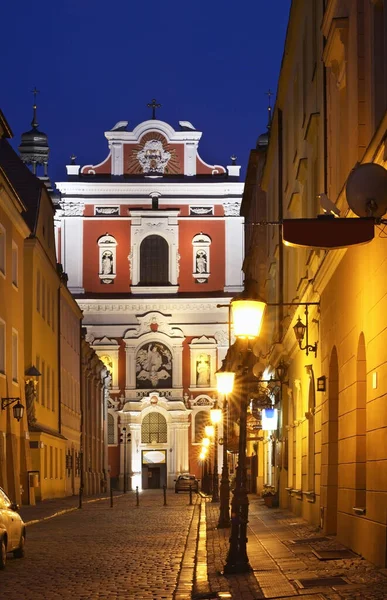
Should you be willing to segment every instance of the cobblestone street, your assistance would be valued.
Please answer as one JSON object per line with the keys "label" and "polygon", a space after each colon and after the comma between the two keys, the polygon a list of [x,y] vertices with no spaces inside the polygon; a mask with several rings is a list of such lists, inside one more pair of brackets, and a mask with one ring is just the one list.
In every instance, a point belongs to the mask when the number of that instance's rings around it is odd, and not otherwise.
{"label": "cobblestone street", "polygon": [[189,506],[188,494],[167,493],[167,506],[163,506],[163,495],[161,489],[140,494],[140,507],[136,507],[134,492],[114,499],[113,509],[107,499],[89,503],[84,502],[82,510],[75,510],[45,521],[29,525],[27,529],[26,554],[24,559],[15,559],[9,554],[6,568],[0,575],[0,596],[9,600],[33,600],[88,599],[121,600],[125,599],[150,600],[171,600],[177,585],[178,577],[195,506]]}

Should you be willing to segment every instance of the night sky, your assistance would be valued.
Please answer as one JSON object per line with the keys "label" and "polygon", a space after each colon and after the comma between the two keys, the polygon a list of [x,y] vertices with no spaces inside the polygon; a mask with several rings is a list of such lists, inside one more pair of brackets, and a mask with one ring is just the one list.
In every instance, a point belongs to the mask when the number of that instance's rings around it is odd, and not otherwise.
{"label": "night sky", "polygon": [[105,2],[98,0],[23,0],[16,2],[4,2],[2,8],[2,64],[0,105],[14,133],[13,146],[19,145],[20,134],[30,128],[34,85],[39,89],[38,102],[39,129],[48,134],[51,152],[49,171],[52,180],[63,180],[70,155],[75,152],[78,164],[99,163],[107,154],[107,141],[102,134],[121,120],[128,120],[130,130],[152,115],[146,105],[154,97],[163,105],[156,115],[178,129],[178,120],[188,120],[203,133],[200,149],[202,158],[209,163],[230,164],[230,155],[235,153],[245,172],[250,147],[254,147],[258,135],[266,130],[268,97],[264,93],[269,89],[276,91],[291,0],[222,0],[113,0]]}

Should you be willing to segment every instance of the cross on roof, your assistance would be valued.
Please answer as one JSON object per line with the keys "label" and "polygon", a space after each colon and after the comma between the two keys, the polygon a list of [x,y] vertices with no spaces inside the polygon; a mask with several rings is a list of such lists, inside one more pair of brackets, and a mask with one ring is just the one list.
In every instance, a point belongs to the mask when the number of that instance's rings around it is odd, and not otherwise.
{"label": "cross on roof", "polygon": [[162,105],[158,103],[157,103],[156,99],[152,99],[152,102],[147,104],[147,107],[152,108],[152,119],[156,119],[156,115],[155,112],[156,108],[160,108]]}
{"label": "cross on roof", "polygon": [[36,87],[35,85],[34,88],[32,91],[32,92],[34,95],[34,104],[36,104],[36,97],[39,92],[40,94],[40,92]]}
{"label": "cross on roof", "polygon": [[269,87],[269,90],[264,94],[268,96],[269,102],[269,108],[271,108],[271,96],[275,95],[274,94],[270,89]]}

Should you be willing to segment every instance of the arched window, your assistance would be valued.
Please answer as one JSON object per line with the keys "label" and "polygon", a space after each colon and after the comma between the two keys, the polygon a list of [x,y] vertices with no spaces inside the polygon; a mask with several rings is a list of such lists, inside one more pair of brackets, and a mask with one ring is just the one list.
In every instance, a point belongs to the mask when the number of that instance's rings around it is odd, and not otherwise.
{"label": "arched window", "polygon": [[167,423],[165,417],[161,414],[157,412],[152,412],[145,416],[142,422],[141,433],[141,442],[146,444],[159,443],[167,443]]}
{"label": "arched window", "polygon": [[114,418],[112,414],[108,413],[108,444],[111,445],[115,443],[115,427]]}
{"label": "arched window", "polygon": [[205,431],[204,433],[205,426],[210,424],[210,417],[209,410],[200,410],[195,417],[195,443],[201,443],[201,441],[205,436]]}
{"label": "arched window", "polygon": [[169,284],[169,269],[168,265],[169,261],[169,247],[167,241],[162,237],[158,235],[148,235],[142,242],[140,248],[140,285],[164,285]]}

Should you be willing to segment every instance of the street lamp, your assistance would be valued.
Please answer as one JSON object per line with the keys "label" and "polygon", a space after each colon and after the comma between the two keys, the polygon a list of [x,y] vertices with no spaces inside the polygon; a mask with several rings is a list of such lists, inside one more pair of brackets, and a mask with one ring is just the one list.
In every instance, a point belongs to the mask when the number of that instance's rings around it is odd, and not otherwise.
{"label": "street lamp", "polygon": [[24,408],[23,404],[20,403],[20,397],[4,397],[6,398],[2,398],[1,405],[1,409],[4,410],[9,406],[13,404],[13,416],[18,422],[22,419],[24,412]]}
{"label": "street lamp", "polygon": [[222,410],[217,408],[216,402],[214,406],[210,411],[210,420],[213,425],[214,429],[214,460],[213,483],[213,489],[212,502],[219,502],[219,495],[218,472],[218,425],[222,418]]}
{"label": "street lamp", "polygon": [[127,443],[130,442],[131,438],[131,433],[126,431],[126,427],[123,427],[122,430],[121,437],[121,441],[124,445],[124,468],[123,489],[125,495],[127,491]]}
{"label": "street lamp", "polygon": [[218,528],[226,528],[230,527],[230,513],[229,509],[230,499],[230,487],[228,465],[228,457],[227,453],[228,449],[228,394],[232,393],[234,385],[235,373],[227,370],[225,364],[227,360],[224,360],[221,368],[216,373],[218,393],[223,394],[223,460],[220,489],[220,507],[218,524]]}
{"label": "street lamp", "polygon": [[249,399],[249,389],[253,374],[252,370],[255,360],[251,347],[250,340],[256,339],[260,333],[261,325],[266,304],[249,292],[247,285],[245,290],[230,303],[234,326],[234,334],[238,338],[233,348],[239,352],[240,363],[237,368],[236,377],[236,390],[240,405],[239,442],[238,464],[236,472],[236,484],[233,494],[231,513],[231,526],[230,545],[224,569],[225,574],[248,572],[251,568],[247,554],[247,539],[248,505],[246,466],[247,410]]}

